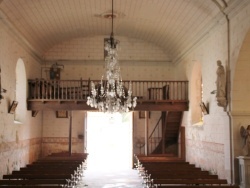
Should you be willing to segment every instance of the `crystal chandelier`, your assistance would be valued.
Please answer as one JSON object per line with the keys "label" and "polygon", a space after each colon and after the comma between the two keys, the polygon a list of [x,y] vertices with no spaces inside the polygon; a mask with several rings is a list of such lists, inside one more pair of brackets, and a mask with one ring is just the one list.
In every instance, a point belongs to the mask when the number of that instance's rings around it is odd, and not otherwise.
{"label": "crystal chandelier", "polygon": [[129,84],[129,88],[125,88],[123,85],[122,78],[120,72],[120,66],[119,66],[117,50],[119,41],[114,39],[113,28],[113,20],[114,16],[113,9],[113,0],[112,1],[112,16],[111,14],[112,22],[112,31],[109,39],[105,43],[104,49],[107,51],[107,55],[105,58],[105,74],[106,80],[102,78],[100,84],[96,85],[91,81],[91,95],[87,99],[87,105],[98,109],[99,111],[112,113],[117,112],[129,112],[129,109],[136,107],[137,101],[136,103],[137,97],[132,97],[131,82]]}

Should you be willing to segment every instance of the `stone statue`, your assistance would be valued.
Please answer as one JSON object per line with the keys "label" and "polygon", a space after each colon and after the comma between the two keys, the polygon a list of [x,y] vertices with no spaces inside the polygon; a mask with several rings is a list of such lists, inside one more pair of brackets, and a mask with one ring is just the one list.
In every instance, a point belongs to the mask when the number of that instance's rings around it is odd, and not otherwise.
{"label": "stone statue", "polygon": [[241,126],[240,133],[243,139],[244,139],[243,154],[246,156],[250,156],[250,125],[248,125],[246,130],[243,126]]}
{"label": "stone statue", "polygon": [[225,107],[226,107],[227,103],[226,96],[226,76],[224,68],[220,60],[218,60],[217,63],[218,67],[216,72],[217,76],[216,84],[217,88],[216,93],[217,102],[218,106]]}

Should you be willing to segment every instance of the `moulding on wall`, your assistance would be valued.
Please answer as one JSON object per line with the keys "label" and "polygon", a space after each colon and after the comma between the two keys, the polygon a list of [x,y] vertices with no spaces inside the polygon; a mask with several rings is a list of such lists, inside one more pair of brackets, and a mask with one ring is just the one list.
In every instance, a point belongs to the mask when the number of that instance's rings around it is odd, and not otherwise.
{"label": "moulding on wall", "polygon": [[[51,65],[55,63],[55,62],[59,62],[65,64],[69,64],[71,65],[72,63],[77,64],[83,65],[81,64],[85,63],[94,64],[92,63],[101,64],[103,65],[104,60],[87,60],[81,59],[83,60],[73,59],[52,59],[46,58],[48,59],[44,59],[43,63],[44,62],[51,64]],[[144,62],[149,63],[147,62],[152,63],[172,63],[172,60],[168,59],[164,60],[119,60],[120,63],[125,63],[123,64],[130,62],[132,62],[136,64],[139,63],[146,63]]]}

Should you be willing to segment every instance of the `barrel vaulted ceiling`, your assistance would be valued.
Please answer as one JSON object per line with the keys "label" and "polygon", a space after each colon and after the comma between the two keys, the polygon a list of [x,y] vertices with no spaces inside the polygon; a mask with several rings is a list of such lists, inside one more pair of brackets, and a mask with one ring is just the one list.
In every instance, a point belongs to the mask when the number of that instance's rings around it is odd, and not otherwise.
{"label": "barrel vaulted ceiling", "polygon": [[[122,36],[130,38],[134,38],[149,42],[162,48],[174,62],[196,44],[214,27],[219,23],[226,20],[225,15],[229,15],[230,13],[239,11],[242,6],[249,2],[246,0],[114,0],[114,12],[117,16],[114,20],[114,30],[115,36]],[[2,25],[10,30],[31,49],[31,51],[39,57],[42,57],[44,53],[54,46],[62,42],[80,37],[109,36],[111,31],[111,19],[104,18],[106,14],[111,13],[112,0],[0,0],[0,21]]]}

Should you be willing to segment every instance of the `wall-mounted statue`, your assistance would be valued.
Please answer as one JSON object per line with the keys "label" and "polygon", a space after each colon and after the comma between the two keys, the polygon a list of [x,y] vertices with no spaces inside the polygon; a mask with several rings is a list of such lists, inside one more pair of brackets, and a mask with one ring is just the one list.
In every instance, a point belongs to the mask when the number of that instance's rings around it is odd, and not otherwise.
{"label": "wall-mounted statue", "polygon": [[60,80],[60,72],[63,68],[64,70],[64,65],[57,64],[57,62],[53,64],[50,69],[50,79],[53,80]]}
{"label": "wall-mounted statue", "polygon": [[217,88],[216,93],[217,102],[218,106],[225,107],[226,107],[227,103],[226,96],[226,75],[225,70],[220,60],[219,61],[218,59],[217,64],[218,67],[216,72],[217,76],[216,84]]}
{"label": "wall-mounted statue", "polygon": [[245,156],[250,156],[250,125],[248,125],[246,129],[242,126],[241,127],[240,132],[241,136],[244,140],[243,153]]}

